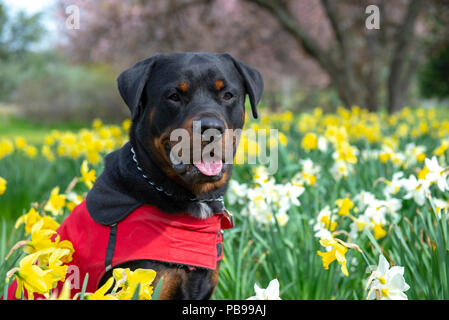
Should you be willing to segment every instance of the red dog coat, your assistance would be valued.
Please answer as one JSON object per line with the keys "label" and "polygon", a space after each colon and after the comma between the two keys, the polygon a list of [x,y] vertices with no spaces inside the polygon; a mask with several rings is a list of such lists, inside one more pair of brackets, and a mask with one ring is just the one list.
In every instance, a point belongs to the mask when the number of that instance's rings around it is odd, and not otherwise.
{"label": "red dog coat", "polygon": [[[185,265],[191,267],[200,267],[215,270],[219,260],[223,257],[221,230],[232,228],[232,219],[223,213],[216,214],[207,219],[201,220],[188,215],[188,214],[174,215],[164,213],[154,206],[144,205],[140,206],[125,218],[112,226],[104,226],[94,221],[89,214],[84,201],[76,207],[60,226],[57,231],[62,240],[70,240],[75,250],[71,264],[79,269],[79,282],[81,286],[87,272],[89,276],[86,292],[93,292],[97,289],[99,282],[104,274],[113,267],[128,261],[146,259]],[[14,299],[16,288],[15,280],[8,290],[8,299]],[[82,288],[72,288],[72,296]]]}

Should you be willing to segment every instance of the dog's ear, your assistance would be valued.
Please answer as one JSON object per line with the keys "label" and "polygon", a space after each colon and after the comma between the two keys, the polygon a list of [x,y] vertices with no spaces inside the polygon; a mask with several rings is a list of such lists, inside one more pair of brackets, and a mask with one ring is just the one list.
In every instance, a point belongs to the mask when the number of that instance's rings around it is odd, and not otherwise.
{"label": "dog's ear", "polygon": [[233,57],[228,53],[223,54],[232,60],[236,68],[243,78],[246,92],[249,96],[252,112],[254,118],[258,118],[257,106],[263,93],[264,85],[263,79],[259,71],[246,65],[246,64],[239,60]]}
{"label": "dog's ear", "polygon": [[145,86],[149,78],[152,69],[160,54],[156,54],[148,58],[137,63],[132,67],[122,72],[117,79],[118,88],[122,98],[129,108],[131,112],[133,122],[138,116],[142,109],[141,102],[142,94]]}

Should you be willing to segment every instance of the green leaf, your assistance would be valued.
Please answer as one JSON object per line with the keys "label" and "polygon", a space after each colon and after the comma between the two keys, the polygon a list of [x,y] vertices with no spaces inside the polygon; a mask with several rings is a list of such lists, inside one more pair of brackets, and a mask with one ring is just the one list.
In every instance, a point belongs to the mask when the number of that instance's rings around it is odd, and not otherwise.
{"label": "green leaf", "polygon": [[7,296],[9,284],[9,280],[5,280],[3,291],[3,300],[7,300]]}
{"label": "green leaf", "polygon": [[164,277],[160,277],[162,278],[159,280],[158,284],[155,289],[152,296],[152,300],[159,300],[160,295],[163,283]]}
{"label": "green leaf", "polygon": [[80,296],[80,300],[84,300],[85,292],[87,286],[89,275],[90,274],[86,273],[83,283],[83,284]]}
{"label": "green leaf", "polygon": [[139,282],[136,287],[135,291],[134,292],[131,300],[139,300],[140,286],[141,286],[140,282]]}

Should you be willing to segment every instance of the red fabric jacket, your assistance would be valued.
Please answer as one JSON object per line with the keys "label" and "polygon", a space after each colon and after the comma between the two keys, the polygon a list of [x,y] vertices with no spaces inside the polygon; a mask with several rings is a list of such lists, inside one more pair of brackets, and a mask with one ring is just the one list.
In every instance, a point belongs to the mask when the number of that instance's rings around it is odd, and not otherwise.
{"label": "red fabric jacket", "polygon": [[[99,224],[92,219],[84,201],[76,207],[60,226],[57,231],[62,240],[68,240],[72,242],[75,252],[71,264],[79,269],[79,287],[81,287],[87,272],[89,276],[86,292],[95,292],[102,277],[109,268],[131,260],[147,259],[186,265],[190,267],[200,267],[214,270],[217,265],[217,261],[223,258],[222,241],[222,230],[232,228],[232,220],[222,213],[214,215],[208,219],[202,220],[192,217],[187,214],[173,215],[165,214],[154,206],[142,205],[122,220],[116,224],[115,231],[112,231],[113,227]],[[8,289],[8,299],[14,299],[16,288],[16,281]],[[81,290],[81,288],[72,288],[72,296]],[[112,263],[106,261],[107,251],[112,259]],[[115,233],[115,242],[111,241],[112,233]]]}

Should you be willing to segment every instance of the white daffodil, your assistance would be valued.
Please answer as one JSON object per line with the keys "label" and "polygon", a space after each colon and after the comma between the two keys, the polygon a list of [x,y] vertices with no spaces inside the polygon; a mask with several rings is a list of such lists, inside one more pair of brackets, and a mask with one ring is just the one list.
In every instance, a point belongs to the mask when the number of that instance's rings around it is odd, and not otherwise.
{"label": "white daffodil", "polygon": [[333,239],[333,237],[330,231],[326,229],[322,228],[323,229],[319,229],[315,234],[315,237],[322,239]]}
{"label": "white daffodil", "polygon": [[436,214],[438,218],[441,218],[441,213],[448,213],[449,211],[449,201],[435,198],[432,198],[432,201],[435,207]]}
{"label": "white daffodil", "polygon": [[363,150],[361,153],[361,158],[366,161],[368,161],[372,159],[378,159],[381,153],[381,151],[377,149],[373,149],[371,150]]}
{"label": "white daffodil", "polygon": [[381,203],[384,207],[386,211],[386,213],[392,217],[394,221],[398,221],[399,217],[400,219],[400,215],[399,213],[402,208],[402,201],[398,199],[394,198],[387,198],[386,200],[382,200]]}
{"label": "white daffodil", "polygon": [[372,273],[367,282],[366,288],[369,289],[367,299],[372,300],[372,299],[383,300],[407,300],[407,296],[404,292],[408,290],[410,287],[405,281],[404,276],[404,267],[396,266],[391,268],[388,262],[382,254],[379,258],[379,263],[376,269]]}
{"label": "white daffodil", "polygon": [[342,178],[346,178],[353,170],[353,165],[345,161],[337,160],[334,164],[330,170],[331,174],[333,175],[334,179],[338,181]]}
{"label": "white daffodil", "polygon": [[325,137],[321,136],[318,137],[317,145],[318,149],[322,152],[327,152],[328,148],[328,143]]}
{"label": "white daffodil", "polygon": [[321,169],[321,167],[313,162],[311,159],[307,159],[300,161],[300,163],[302,167],[302,171],[308,174],[317,176],[319,173]]}
{"label": "white daffodil", "polygon": [[[289,219],[288,212],[292,206],[300,206],[299,196],[306,190],[302,186],[289,182],[281,184],[277,184],[273,176],[267,176],[265,168],[261,166],[255,172],[254,181],[256,184],[250,187],[246,185],[240,185],[239,183],[231,181],[230,185],[231,197],[227,196],[230,204],[238,203],[243,205],[242,215],[247,216],[262,224],[269,224],[277,221],[281,226],[285,226]],[[234,198],[239,196],[244,199],[242,201]]]}
{"label": "white daffodil", "polygon": [[417,146],[413,143],[410,143],[405,146],[405,150],[404,154],[406,158],[405,161],[405,165],[408,169],[409,168],[413,166],[418,162],[422,162],[423,161],[425,157],[426,147],[424,146]]}
{"label": "white daffodil", "polygon": [[271,280],[267,288],[263,289],[259,287],[255,283],[254,287],[255,293],[257,295],[248,298],[247,300],[282,300],[279,296],[279,283],[277,279],[272,279],[274,280]]}
{"label": "white daffodil", "polygon": [[427,167],[429,171],[426,176],[426,180],[430,181],[428,182],[436,183],[441,191],[443,192],[449,189],[448,179],[449,175],[449,169],[440,166],[436,157],[437,156],[435,156],[430,159],[426,158],[425,161],[426,167]]}
{"label": "white daffodil", "polygon": [[410,175],[410,176],[407,180],[406,178],[403,185],[407,192],[407,193],[404,197],[405,199],[409,199],[413,198],[416,203],[421,206],[424,205],[426,196],[426,192],[428,191],[430,184],[429,180],[418,180],[414,175]]}
{"label": "white daffodil", "polygon": [[261,185],[262,185],[270,179],[267,168],[264,166],[258,166],[252,171],[254,172],[254,176],[253,178],[255,182]]}
{"label": "white daffodil", "polygon": [[245,201],[248,190],[248,186],[245,184],[241,184],[235,180],[231,180],[229,184],[229,188],[228,189],[229,191],[226,196],[227,196],[228,203],[232,205],[236,203],[241,204],[245,204],[246,200]]}
{"label": "white daffodil", "polygon": [[374,194],[371,193],[366,191],[362,191],[354,197],[354,199],[358,205],[359,209],[359,210],[363,210],[367,207],[372,205],[376,200]]}
{"label": "white daffodil", "polygon": [[295,174],[295,175],[291,180],[292,183],[299,186],[305,185],[309,185],[311,186],[315,185],[317,178],[318,177],[321,170],[320,166],[315,164],[311,159],[307,159],[300,161],[300,162],[302,170]]}
{"label": "white daffodil", "polygon": [[401,172],[396,172],[393,176],[391,181],[385,180],[384,181],[386,184],[384,191],[385,196],[388,197],[391,195],[394,195],[398,193],[403,185],[404,181],[403,176],[403,172],[399,171]]}
{"label": "white daffodil", "polygon": [[279,185],[279,188],[280,194],[284,196],[292,205],[299,206],[300,204],[299,197],[305,190],[304,188],[290,183],[286,183],[285,185]]}
{"label": "white daffodil", "polygon": [[358,237],[359,232],[363,231],[364,227],[370,230],[373,229],[374,226],[371,219],[367,216],[365,215],[361,215],[359,216],[353,220],[353,222],[350,226],[350,232],[349,234],[350,238],[354,239]]}
{"label": "white daffodil", "polygon": [[281,227],[282,225],[282,227],[286,225],[289,219],[289,217],[285,212],[281,212],[277,214],[276,215],[276,220]]}
{"label": "white daffodil", "polygon": [[335,209],[331,210],[329,206],[327,205],[320,211],[317,217],[316,223],[313,228],[313,229],[316,233],[315,234],[316,237],[320,238],[323,236],[323,232],[327,235],[328,232],[330,236],[330,232],[334,231],[337,225],[337,222],[333,221],[335,218],[337,209]]}
{"label": "white daffodil", "polygon": [[[271,211],[268,204],[264,193],[262,188],[252,188],[254,189],[249,189],[247,194],[249,202],[247,206],[241,214],[253,217],[257,220],[261,221],[265,220],[265,215],[266,215],[269,211],[271,215]],[[264,219],[261,219],[262,216]]]}
{"label": "white daffodil", "polygon": [[368,218],[369,220],[374,222],[376,224],[383,225],[387,224],[386,217],[387,210],[382,200],[377,200],[370,204],[372,205],[367,207],[364,213],[364,216]]}

